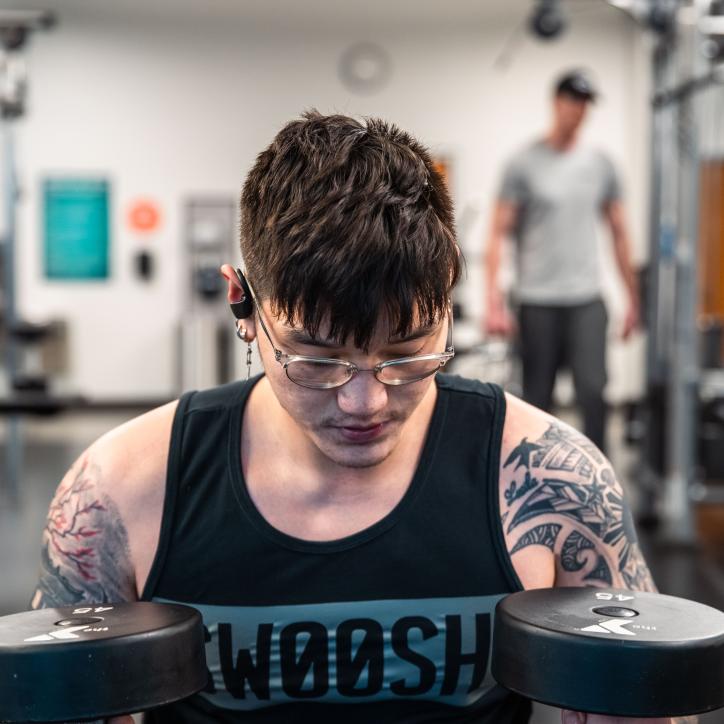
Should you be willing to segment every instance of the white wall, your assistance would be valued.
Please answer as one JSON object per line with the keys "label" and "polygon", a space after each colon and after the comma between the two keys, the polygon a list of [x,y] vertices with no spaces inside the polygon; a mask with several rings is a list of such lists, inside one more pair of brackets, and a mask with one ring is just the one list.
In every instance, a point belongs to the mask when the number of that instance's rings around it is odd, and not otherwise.
{"label": "white wall", "polygon": [[[306,108],[388,117],[453,160],[452,189],[458,203],[463,245],[471,274],[463,293],[471,312],[480,313],[481,292],[477,256],[502,163],[515,148],[545,129],[551,78],[561,69],[582,64],[595,71],[604,94],[586,129],[586,141],[605,149],[619,165],[627,193],[637,258],[644,256],[646,213],[646,54],[638,33],[616,10],[591,3],[589,10],[573,15],[570,31],[561,42],[544,44],[525,37],[506,72],[492,67],[514,23],[503,15],[478,24],[357,29],[342,24],[332,32],[306,25],[302,30],[267,23],[256,26],[240,18],[219,23],[198,18],[192,23],[93,18],[71,12],[52,33],[34,38],[28,57],[31,85],[28,117],[21,122],[18,156],[24,193],[21,207],[18,274],[21,312],[31,317],[63,316],[69,320],[72,338],[72,385],[84,394],[111,397],[173,394],[175,377],[175,328],[183,308],[184,286],[180,279],[182,202],[190,194],[222,193],[236,195],[254,158],[284,122]],[[42,278],[39,193],[42,177],[86,172],[107,175],[113,183],[113,275],[107,283],[51,283]],[[357,97],[345,90],[337,75],[337,59],[348,45],[361,39],[381,43],[391,55],[394,71],[389,85],[375,96]],[[129,201],[139,196],[150,196],[161,202],[166,222],[151,243],[160,262],[156,280],[146,285],[132,277],[131,258],[141,245],[123,221]],[[613,355],[611,394],[616,400],[632,389],[631,359]],[[612,298],[619,293],[611,281]]]}

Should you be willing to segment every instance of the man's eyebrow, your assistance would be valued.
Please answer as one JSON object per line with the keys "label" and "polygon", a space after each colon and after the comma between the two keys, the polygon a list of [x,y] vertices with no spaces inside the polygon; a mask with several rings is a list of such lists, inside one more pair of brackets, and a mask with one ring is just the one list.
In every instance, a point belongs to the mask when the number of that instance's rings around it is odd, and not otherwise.
{"label": "man's eyebrow", "polygon": [[407,342],[414,341],[430,335],[437,329],[437,325],[425,325],[414,330],[403,337],[396,338],[392,337],[389,339],[389,343],[394,344],[401,344]]}
{"label": "man's eyebrow", "polygon": [[[298,329],[287,329],[282,332],[285,341],[291,344],[296,344],[310,346],[315,346],[327,349],[339,349],[344,346],[335,340],[322,339],[315,337],[304,330]],[[430,335],[436,329],[437,325],[426,325],[416,329],[403,337],[395,338],[393,337],[388,340],[388,344],[401,344],[417,340]]]}
{"label": "man's eyebrow", "polygon": [[303,330],[295,329],[287,329],[282,332],[282,335],[287,342],[291,344],[297,344],[311,346],[316,346],[331,349],[338,349],[343,346],[336,341],[317,338]]}

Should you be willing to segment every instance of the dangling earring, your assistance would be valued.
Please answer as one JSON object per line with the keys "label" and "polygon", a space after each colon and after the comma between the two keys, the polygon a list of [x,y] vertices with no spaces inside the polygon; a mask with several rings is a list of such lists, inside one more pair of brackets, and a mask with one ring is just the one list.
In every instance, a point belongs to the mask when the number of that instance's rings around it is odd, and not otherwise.
{"label": "dangling earring", "polygon": [[250,380],[252,359],[252,349],[251,342],[247,338],[247,329],[242,325],[241,321],[236,321],[236,334],[239,339],[247,343],[246,363],[247,371],[247,380]]}

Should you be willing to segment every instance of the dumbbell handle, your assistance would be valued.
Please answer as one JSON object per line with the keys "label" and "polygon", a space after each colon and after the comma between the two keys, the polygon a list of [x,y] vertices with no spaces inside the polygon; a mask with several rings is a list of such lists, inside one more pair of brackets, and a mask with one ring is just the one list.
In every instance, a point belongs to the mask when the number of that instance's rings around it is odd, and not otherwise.
{"label": "dumbbell handle", "polygon": [[[580,712],[574,712],[565,710],[561,712],[561,720],[562,724],[671,724],[673,720],[670,718],[658,718],[654,719],[648,718],[633,718],[613,717],[605,715],[593,714],[587,714]],[[684,720],[675,720],[679,722]]]}

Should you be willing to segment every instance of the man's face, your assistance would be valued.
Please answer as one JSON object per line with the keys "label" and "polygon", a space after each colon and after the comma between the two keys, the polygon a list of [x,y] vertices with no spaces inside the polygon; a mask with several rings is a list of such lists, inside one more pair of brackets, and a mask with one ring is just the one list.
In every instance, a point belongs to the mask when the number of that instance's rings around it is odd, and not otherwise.
{"label": "man's face", "polygon": [[575,133],[581,125],[587,113],[590,101],[586,98],[582,97],[577,97],[567,93],[560,93],[554,97],[554,123],[558,129],[567,135]]}
{"label": "man's face", "polygon": [[[433,376],[406,385],[388,386],[378,381],[372,372],[361,371],[343,386],[326,390],[307,389],[289,380],[282,366],[275,359],[271,345],[257,321],[259,348],[267,378],[278,401],[289,417],[289,422],[300,430],[324,458],[342,467],[361,468],[374,466],[384,461],[397,447],[407,423],[427,393],[432,393]],[[267,301],[262,306],[262,313],[275,346],[284,353],[340,359],[354,363],[361,369],[367,370],[384,361],[420,354],[444,352],[447,329],[447,320],[430,328],[417,325],[405,338],[391,337],[386,323],[380,322],[367,351],[354,347],[350,342],[342,345],[326,336],[323,326],[314,340],[302,327],[288,325],[274,316]]]}

